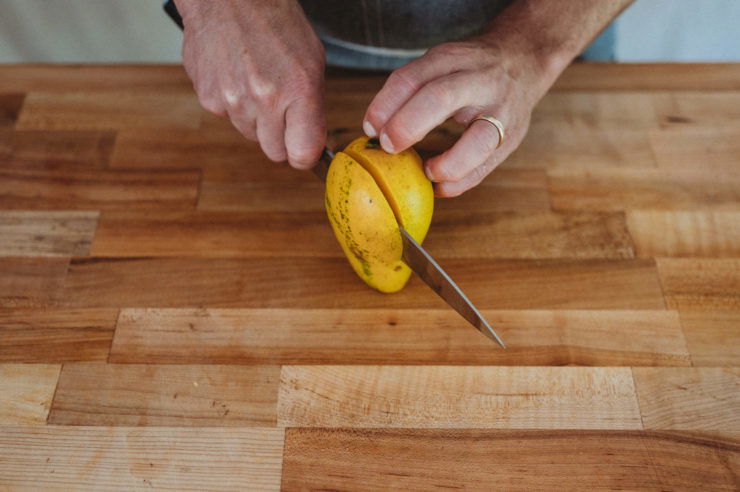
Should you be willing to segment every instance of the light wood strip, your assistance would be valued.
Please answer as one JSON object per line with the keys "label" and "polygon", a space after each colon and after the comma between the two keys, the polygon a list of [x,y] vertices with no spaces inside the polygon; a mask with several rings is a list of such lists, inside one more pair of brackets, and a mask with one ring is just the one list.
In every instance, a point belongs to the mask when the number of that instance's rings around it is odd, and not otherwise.
{"label": "light wood strip", "polygon": [[200,175],[198,171],[161,171],[155,172],[108,170],[76,170],[63,167],[56,169],[35,169],[22,166],[8,166],[0,169],[0,208],[18,210],[47,210],[52,209],[77,210],[144,209],[193,209],[197,198]]}
{"label": "light wood strip", "polygon": [[0,93],[0,128],[6,127],[9,128],[13,127],[21,110],[26,93],[18,92],[16,93]]}
{"label": "light wood strip", "polygon": [[740,368],[643,368],[635,367],[633,371],[643,422],[646,429],[672,429],[693,430],[740,431]]}
{"label": "light wood strip", "polygon": [[280,367],[256,366],[252,367],[169,365],[129,365],[80,363],[64,364],[49,417],[49,424],[72,425],[138,426],[187,426],[196,427],[219,426],[274,426]]}
{"label": "light wood strip", "polygon": [[[356,308],[370,307],[393,308],[447,308],[446,304],[417,278],[412,278],[403,291],[392,295],[385,295],[371,289],[357,278],[344,258],[273,258],[237,259],[129,258],[75,258],[71,263],[60,304],[70,307],[163,307]],[[479,309],[664,309],[664,302],[654,262],[650,260],[439,260]]]}
{"label": "light wood strip", "polygon": [[689,119],[690,123],[703,126],[734,126],[737,131],[740,117],[740,90],[729,92],[723,92],[709,91],[705,89],[701,89],[694,91],[685,91],[673,93],[672,98],[679,113]]}
{"label": "light wood strip", "polygon": [[56,301],[63,286],[69,262],[68,258],[0,258],[0,307],[6,308],[13,307],[36,307],[49,305]]}
{"label": "light wood strip", "polygon": [[629,233],[634,242],[637,256],[645,258],[658,257],[740,257],[740,212],[683,212],[631,210],[627,214],[627,222]]}
{"label": "light wood strip", "polygon": [[740,309],[740,259],[692,259],[667,258],[659,259],[657,263],[667,305],[672,309],[693,310]]}
{"label": "light wood strip", "polygon": [[28,93],[15,127],[22,130],[107,130],[132,127],[153,129],[162,128],[198,128],[202,112],[194,93],[168,93],[164,92],[138,93],[126,90],[116,92],[90,92],[86,91],[58,93],[52,92],[32,92]]}
{"label": "light wood strip", "polygon": [[503,490],[736,490],[740,441],[736,434],[712,435],[697,433],[627,431],[587,431],[471,430],[313,429],[286,429],[282,485],[285,490],[414,490],[425,491],[438,489]]}
{"label": "light wood strip", "polygon": [[0,256],[29,257],[72,256],[86,256],[89,252],[98,219],[98,212],[50,211],[0,211]]}
{"label": "light wood strip", "polygon": [[5,309],[0,310],[0,361],[9,362],[53,362],[107,360],[113,337],[113,333],[118,313],[117,309],[68,310],[62,309]]}
{"label": "light wood strip", "polygon": [[46,428],[0,427],[0,446],[3,450],[3,458],[0,462],[0,486],[15,490],[59,490],[82,489],[114,490],[143,490],[151,488],[177,490],[279,490],[284,432],[280,429],[229,428],[225,429],[59,427],[51,426]]}
{"label": "light wood strip", "polygon": [[522,367],[376,366],[283,366],[278,403],[278,425],[285,427],[348,427],[441,428],[638,429],[642,426],[630,368]]}
{"label": "light wood strip", "polygon": [[718,180],[715,175],[698,167],[690,169],[655,169],[603,168],[596,170],[555,169],[547,171],[550,178],[550,190],[553,208],[559,210],[614,211],[636,209],[679,210],[713,210],[736,211],[740,210],[740,176],[727,175]]}
{"label": "light wood strip", "polygon": [[685,311],[680,313],[681,323],[691,357],[693,366],[740,366],[740,311]]}
{"label": "light wood strip", "polygon": [[[0,418],[0,426],[7,425],[45,425],[60,371],[60,366],[55,364],[0,364]],[[4,460],[0,459],[0,463]]]}
{"label": "light wood strip", "polygon": [[500,350],[452,310],[268,309],[126,309],[121,312],[111,352],[110,361],[127,363],[311,364],[471,364],[494,365],[648,365],[687,366],[691,363],[676,312],[663,311],[483,311],[484,315],[506,341],[507,350]]}
{"label": "light wood strip", "polygon": [[58,130],[50,131],[44,130],[38,131],[32,130],[26,131],[25,130],[0,130],[0,154],[5,166],[20,166],[24,168],[45,169],[91,169],[102,168],[106,166],[116,138],[116,133],[112,131],[74,131]]}

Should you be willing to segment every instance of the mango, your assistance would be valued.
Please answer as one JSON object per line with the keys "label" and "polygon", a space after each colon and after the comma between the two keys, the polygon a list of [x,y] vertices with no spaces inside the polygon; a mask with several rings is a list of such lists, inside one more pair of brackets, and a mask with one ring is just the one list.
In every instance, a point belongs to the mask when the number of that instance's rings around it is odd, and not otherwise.
{"label": "mango", "polygon": [[343,151],[336,154],[330,165],[326,181],[325,203],[328,217],[336,237],[350,264],[358,276],[370,286],[384,293],[397,292],[403,288],[411,275],[411,271],[402,260],[403,245],[398,225],[403,226],[417,242],[422,243],[426,236],[432,219],[434,200],[432,184],[424,174],[421,159],[413,149],[408,149],[398,154],[388,154],[381,149],[376,139],[361,137],[350,143]]}

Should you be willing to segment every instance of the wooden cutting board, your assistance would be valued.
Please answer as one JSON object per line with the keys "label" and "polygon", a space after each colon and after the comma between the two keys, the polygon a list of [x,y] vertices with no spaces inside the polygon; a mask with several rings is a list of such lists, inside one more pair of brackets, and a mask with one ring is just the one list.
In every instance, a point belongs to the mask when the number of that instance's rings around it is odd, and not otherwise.
{"label": "wooden cutting board", "polygon": [[[416,278],[399,294],[388,296],[371,291],[354,276],[334,239],[323,209],[322,186],[314,177],[265,160],[257,145],[244,141],[226,122],[202,111],[180,66],[3,66],[0,76],[0,488],[98,488],[391,490],[396,488],[738,490],[740,469],[740,65],[577,65],[570,68],[535,110],[530,132],[520,149],[479,187],[456,199],[440,200],[426,245],[483,311],[510,347],[504,352],[471,328]],[[334,143],[356,136],[366,106],[383,82],[382,77],[334,72],[327,83],[328,124]],[[448,124],[418,146],[427,156],[451,145],[461,130]]]}

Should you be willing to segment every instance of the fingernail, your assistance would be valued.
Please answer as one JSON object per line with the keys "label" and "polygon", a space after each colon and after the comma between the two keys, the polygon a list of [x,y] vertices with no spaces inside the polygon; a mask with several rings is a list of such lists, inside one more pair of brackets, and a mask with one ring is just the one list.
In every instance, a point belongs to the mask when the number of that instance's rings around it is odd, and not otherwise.
{"label": "fingernail", "polygon": [[386,152],[391,153],[395,153],[393,146],[387,134],[383,133],[380,137],[380,143],[382,147]]}
{"label": "fingernail", "polygon": [[372,138],[377,137],[377,133],[373,126],[367,121],[366,120],[363,124],[363,130],[364,132],[367,136]]}
{"label": "fingernail", "polygon": [[433,182],[435,181],[431,173],[431,169],[427,166],[424,166],[424,171],[428,179]]}

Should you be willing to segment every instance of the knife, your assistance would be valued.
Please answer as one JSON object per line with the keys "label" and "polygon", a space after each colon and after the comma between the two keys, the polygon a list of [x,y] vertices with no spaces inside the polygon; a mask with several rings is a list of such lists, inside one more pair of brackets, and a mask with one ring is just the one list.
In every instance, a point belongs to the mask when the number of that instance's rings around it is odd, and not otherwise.
{"label": "knife", "polygon": [[[402,236],[403,246],[402,258],[408,267],[427,284],[430,288],[479,331],[489,338],[498,343],[502,348],[506,348],[503,341],[464,293],[434,259],[400,224],[399,229]],[[329,167],[334,154],[330,149],[324,148],[318,163],[312,170],[325,183]]]}

